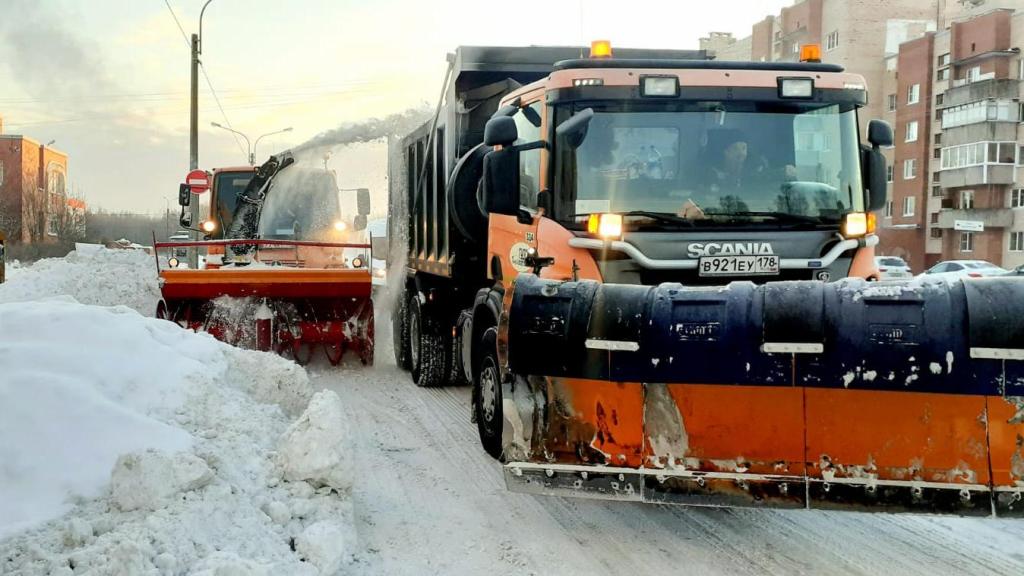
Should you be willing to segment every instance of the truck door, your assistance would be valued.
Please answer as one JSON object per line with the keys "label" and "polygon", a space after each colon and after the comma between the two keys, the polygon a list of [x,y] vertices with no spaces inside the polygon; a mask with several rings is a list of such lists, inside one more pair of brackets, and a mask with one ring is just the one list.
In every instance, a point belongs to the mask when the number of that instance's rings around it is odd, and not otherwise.
{"label": "truck door", "polygon": [[[538,197],[546,182],[542,168],[547,164],[547,150],[538,148],[520,152],[519,172],[521,208],[532,217],[529,222],[521,222],[519,217],[494,214],[490,215],[490,232],[488,240],[489,272],[492,278],[497,279],[499,270],[502,283],[508,286],[518,273],[531,270],[525,263],[529,249],[538,247],[537,235],[539,223]],[[544,139],[546,118],[542,97],[544,91],[537,91],[522,97],[522,108],[512,117],[516,121],[518,136],[517,145]]]}

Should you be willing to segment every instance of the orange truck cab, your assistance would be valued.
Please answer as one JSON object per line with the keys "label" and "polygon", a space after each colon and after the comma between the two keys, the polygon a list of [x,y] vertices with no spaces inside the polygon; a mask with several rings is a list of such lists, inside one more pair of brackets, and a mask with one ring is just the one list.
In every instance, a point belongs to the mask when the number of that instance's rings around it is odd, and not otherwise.
{"label": "orange truck cab", "polygon": [[[877,148],[892,143],[891,128],[873,120],[863,141],[858,131],[858,111],[867,101],[864,78],[832,64],[723,62],[709,60],[702,51],[614,50],[602,43],[588,59],[580,48],[521,48],[459,47],[454,56],[445,101],[437,117],[393,145],[390,185],[392,215],[390,237],[404,239],[405,249],[392,252],[409,271],[395,318],[396,357],[420,385],[437,385],[456,377],[478,381],[482,350],[494,347],[486,333],[497,326],[503,295],[517,275],[528,270],[544,278],[652,285],[670,281],[691,285],[721,285],[730,281],[835,280],[851,276],[874,278],[875,211],[884,205],[885,162]],[[481,430],[485,444],[496,445],[496,430]],[[478,406],[476,418],[501,413]]]}

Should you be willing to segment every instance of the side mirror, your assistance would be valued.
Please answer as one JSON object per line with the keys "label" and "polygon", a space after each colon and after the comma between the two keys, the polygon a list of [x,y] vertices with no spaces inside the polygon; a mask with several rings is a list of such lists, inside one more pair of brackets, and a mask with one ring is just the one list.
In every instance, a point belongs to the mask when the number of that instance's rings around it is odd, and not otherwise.
{"label": "side mirror", "polygon": [[366,229],[367,225],[367,216],[364,214],[359,214],[354,219],[353,226],[356,231],[360,231]]}
{"label": "side mirror", "polygon": [[482,207],[486,213],[491,213],[507,215],[518,215],[520,207],[519,158],[519,150],[514,147],[508,147],[489,152],[484,158],[483,167],[482,190]]}
{"label": "side mirror", "polygon": [[371,206],[369,189],[363,188],[359,188],[357,191],[357,200],[358,214],[364,216],[368,215],[370,212]]}
{"label": "side mirror", "polygon": [[386,236],[382,236],[378,237],[371,237],[371,251],[374,255],[375,258],[385,260],[389,250],[389,238]]}
{"label": "side mirror", "polygon": [[868,142],[875,148],[892,146],[894,138],[892,128],[887,122],[873,118],[868,125]]}
{"label": "side mirror", "polygon": [[865,165],[862,175],[867,188],[866,203],[867,211],[874,212],[884,208],[887,201],[887,171],[885,158],[878,145],[871,148],[862,147],[862,161]]}
{"label": "side mirror", "polygon": [[513,118],[506,116],[493,117],[486,122],[484,133],[484,143],[488,146],[509,146],[513,144],[518,137],[517,127]]}
{"label": "side mirror", "polygon": [[180,206],[185,207],[190,205],[191,192],[191,188],[187,183],[183,183],[179,185],[179,189],[178,202]]}
{"label": "side mirror", "polygon": [[192,220],[192,213],[188,212],[183,209],[181,214],[179,218],[179,223],[182,227],[187,229],[191,228]]}
{"label": "side mirror", "polygon": [[582,144],[586,137],[588,130],[589,124],[593,117],[594,113],[592,108],[588,108],[579,112],[566,121],[559,125],[556,129],[556,136],[564,140],[571,149],[576,149]]}

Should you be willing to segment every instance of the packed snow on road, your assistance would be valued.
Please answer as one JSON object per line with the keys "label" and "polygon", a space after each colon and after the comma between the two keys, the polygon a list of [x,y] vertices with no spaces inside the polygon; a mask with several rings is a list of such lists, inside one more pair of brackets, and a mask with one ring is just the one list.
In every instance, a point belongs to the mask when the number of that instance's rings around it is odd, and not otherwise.
{"label": "packed snow on road", "polygon": [[533,496],[506,492],[499,465],[482,452],[469,416],[469,388],[419,389],[392,362],[386,313],[379,309],[376,367],[315,363],[305,369],[273,354],[241,350],[152,317],[159,294],[152,257],[137,251],[99,251],[12,267],[0,293],[0,573],[7,574],[617,574],[621,573],[778,574],[807,573],[853,574],[1024,573],[1024,523],[1018,521],[840,512],[689,508]]}

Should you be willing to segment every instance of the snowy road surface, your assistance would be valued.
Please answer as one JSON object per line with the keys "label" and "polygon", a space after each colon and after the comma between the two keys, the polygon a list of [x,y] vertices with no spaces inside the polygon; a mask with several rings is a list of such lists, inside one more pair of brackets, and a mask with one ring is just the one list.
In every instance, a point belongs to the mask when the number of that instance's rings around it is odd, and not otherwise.
{"label": "snowy road surface", "polygon": [[313,368],[310,376],[315,388],[326,387],[339,393],[353,421],[356,467],[354,502],[361,551],[357,557],[357,572],[372,574],[779,574],[812,573],[847,574],[1024,574],[1024,521],[829,512],[697,508],[545,497],[506,492],[500,467],[479,448],[475,425],[469,421],[470,388],[420,389],[392,363],[385,320],[378,320],[378,366],[373,370]]}

